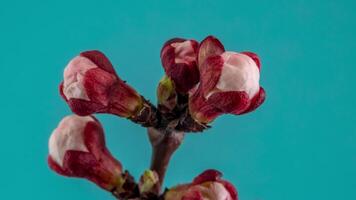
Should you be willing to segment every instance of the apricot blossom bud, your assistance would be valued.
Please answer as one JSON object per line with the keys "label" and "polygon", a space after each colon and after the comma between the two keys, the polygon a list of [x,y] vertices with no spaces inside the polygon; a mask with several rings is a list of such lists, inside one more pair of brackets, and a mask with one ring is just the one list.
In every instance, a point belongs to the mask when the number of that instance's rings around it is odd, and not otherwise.
{"label": "apricot blossom bud", "polygon": [[59,174],[70,177],[76,177],[85,178],[93,182],[105,190],[111,191],[122,187],[125,181],[125,177],[122,172],[122,165],[111,154],[105,144],[103,129],[98,120],[91,116],[87,116],[83,117],[75,115],[71,115],[64,118],[53,132],[49,140],[49,150],[48,163],[50,168]]}
{"label": "apricot blossom bud", "polygon": [[112,65],[107,57],[103,53],[94,50],[81,53],[70,61],[64,71],[64,79],[60,86],[60,92],[62,96],[66,101],[74,113],[83,116],[95,113],[109,113],[124,117],[129,117],[135,115],[142,107],[143,101],[141,96],[131,87],[118,77]]}
{"label": "apricot blossom bud", "polygon": [[221,179],[222,174],[215,170],[207,170],[194,179],[192,183],[185,184],[179,185],[173,188],[169,189],[166,193],[164,197],[165,200],[238,200],[237,192],[234,186],[229,182]]}
{"label": "apricot blossom bud", "polygon": [[176,86],[177,91],[181,93],[186,93],[199,82],[199,72],[196,59],[197,57],[198,42],[194,40],[188,40],[179,38],[175,38],[166,42],[163,46],[161,53],[161,61],[166,73],[174,82]]}
{"label": "apricot blossom bud", "polygon": [[[198,121],[204,123],[209,123],[219,115],[223,113],[228,113],[238,115],[253,111],[263,103],[265,98],[265,90],[259,85],[260,75],[260,62],[256,54],[249,52],[239,53],[226,51],[220,54],[219,54],[223,49],[220,42],[217,42],[217,39],[210,36],[201,43],[200,48],[208,47],[210,50],[199,49],[199,52],[208,52],[208,56],[200,56],[199,60],[200,78],[200,85],[196,90],[192,90],[189,104],[191,115]],[[214,111],[207,113],[206,109],[201,109],[207,107],[216,109]]]}

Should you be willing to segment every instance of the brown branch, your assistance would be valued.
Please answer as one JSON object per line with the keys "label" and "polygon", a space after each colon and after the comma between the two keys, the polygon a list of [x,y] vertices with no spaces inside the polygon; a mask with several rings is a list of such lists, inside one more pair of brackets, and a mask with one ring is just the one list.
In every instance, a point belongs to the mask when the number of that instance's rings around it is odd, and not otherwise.
{"label": "brown branch", "polygon": [[159,178],[159,183],[155,185],[153,189],[147,194],[137,194],[137,188],[132,185],[130,186],[132,191],[129,190],[121,195],[113,193],[118,199],[128,199],[127,197],[136,199],[153,200],[157,199],[161,194],[161,188],[163,184],[165,175],[171,158],[174,153],[179,147],[183,140],[185,132],[200,132],[210,127],[208,125],[199,123],[197,122],[190,116],[188,106],[188,97],[185,95],[178,95],[178,99],[176,107],[172,110],[168,112],[159,107],[158,109],[142,96],[144,101],[143,106],[137,115],[131,117],[130,120],[145,127],[148,127],[148,134],[152,149],[151,165],[150,169],[156,172]]}
{"label": "brown branch", "polygon": [[184,132],[179,132],[167,129],[160,130],[153,128],[148,128],[148,135],[152,146],[151,169],[157,173],[159,177],[159,184],[155,191],[157,195],[160,193],[162,184],[163,184],[165,174],[170,160],[173,154],[181,144],[184,137]]}

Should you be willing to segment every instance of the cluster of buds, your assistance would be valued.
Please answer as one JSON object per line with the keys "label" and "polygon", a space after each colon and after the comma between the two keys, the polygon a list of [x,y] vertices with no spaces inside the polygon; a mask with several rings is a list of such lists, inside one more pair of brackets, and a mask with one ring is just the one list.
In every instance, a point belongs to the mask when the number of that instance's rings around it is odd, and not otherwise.
{"label": "cluster of buds", "polygon": [[232,114],[239,115],[253,111],[263,103],[265,98],[265,90],[259,85],[260,73],[260,61],[257,55],[251,52],[246,52],[236,53],[238,52],[225,51],[224,47],[219,40],[212,36],[207,36],[199,45],[193,40],[175,39],[168,41],[164,46],[161,53],[161,59],[167,75],[171,78],[176,86],[177,93],[188,93],[189,97],[189,112],[193,119],[200,123],[207,124],[213,121],[214,119],[222,114]]}
{"label": "cluster of buds", "polygon": [[[148,101],[118,76],[108,58],[102,53],[96,50],[83,52],[71,60],[65,68],[62,82],[59,87],[61,95],[74,114],[66,117],[61,121],[50,137],[48,163],[51,169],[61,175],[88,179],[100,187],[110,192],[118,199],[173,200],[237,200],[237,192],[233,185],[227,181],[221,179],[222,174],[215,170],[208,170],[199,175],[190,183],[179,185],[166,190],[162,195],[161,188],[170,158],[182,142],[186,132],[202,131],[216,118],[223,114],[232,114],[239,115],[253,111],[263,103],[265,98],[265,90],[259,85],[260,73],[260,60],[256,54],[249,52],[235,52],[225,51],[224,47],[219,40],[212,36],[208,36],[201,42],[179,38],[171,39],[164,44],[160,54],[163,67],[166,74],[159,83],[157,90],[158,104],[157,108]],[[128,171],[124,171],[121,163],[112,156],[105,143],[104,131],[100,123],[92,114],[105,113],[126,118],[147,128],[150,142],[152,147],[151,169],[144,172],[137,184]]]}

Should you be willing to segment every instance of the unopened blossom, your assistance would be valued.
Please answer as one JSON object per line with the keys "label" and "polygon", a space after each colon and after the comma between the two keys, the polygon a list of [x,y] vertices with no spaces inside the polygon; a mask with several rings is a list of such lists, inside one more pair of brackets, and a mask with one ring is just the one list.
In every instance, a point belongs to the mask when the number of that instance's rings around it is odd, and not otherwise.
{"label": "unopened blossom", "polygon": [[164,113],[172,111],[176,106],[177,104],[177,94],[175,90],[175,85],[174,83],[169,77],[165,76],[160,80],[158,87],[157,88],[157,94],[158,104],[160,111]]}
{"label": "unopened blossom", "polygon": [[53,132],[49,140],[49,150],[48,163],[50,168],[59,174],[70,177],[76,177],[85,178],[93,182],[104,189],[110,191],[120,189],[125,181],[120,162],[113,157],[105,145],[105,140],[102,126],[95,117],[89,116],[82,117],[75,115],[71,115],[62,119],[57,128]]}
{"label": "unopened blossom", "polygon": [[154,171],[150,170],[146,170],[140,178],[139,185],[138,183],[139,190],[141,194],[146,194],[153,193],[156,191],[154,191],[158,186],[159,182],[159,178],[157,173]]}
{"label": "unopened blossom", "polygon": [[221,179],[222,174],[215,170],[207,170],[198,176],[190,183],[179,185],[168,190],[163,198],[166,200],[238,200],[237,192],[234,186],[229,182]]}
{"label": "unopened blossom", "polygon": [[161,53],[161,61],[166,73],[174,82],[176,86],[177,91],[181,93],[186,93],[199,82],[199,71],[197,65],[197,58],[198,42],[194,40],[188,40],[179,38],[175,38],[166,42],[163,46]]}
{"label": "unopened blossom", "polygon": [[62,96],[68,104],[74,113],[83,116],[95,113],[109,113],[124,117],[129,117],[135,115],[143,107],[143,99],[134,89],[118,77],[112,65],[107,57],[103,53],[94,50],[80,53],[69,62],[64,71],[64,79],[60,86],[60,92]]}
{"label": "unopened blossom", "polygon": [[253,111],[263,103],[265,98],[265,90],[259,85],[260,75],[260,61],[256,54],[249,52],[245,52],[239,53],[235,52],[225,51],[223,45],[215,38],[209,35],[200,45],[198,56],[199,58],[200,82],[198,86],[190,91],[189,108],[191,114],[196,121],[203,123],[209,123],[218,116],[224,113],[228,113],[238,115]]}

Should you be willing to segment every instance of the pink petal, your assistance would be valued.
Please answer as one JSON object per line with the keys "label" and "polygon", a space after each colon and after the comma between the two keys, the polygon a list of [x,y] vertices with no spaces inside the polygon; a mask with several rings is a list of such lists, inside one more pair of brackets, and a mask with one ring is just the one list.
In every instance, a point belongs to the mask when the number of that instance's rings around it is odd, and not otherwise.
{"label": "pink petal", "polygon": [[261,65],[261,63],[259,58],[258,55],[252,52],[241,52],[241,54],[244,54],[248,56],[252,59],[253,59],[257,66],[258,66],[258,67],[260,71]]}
{"label": "pink petal", "polygon": [[200,44],[198,50],[198,56],[197,58],[198,62],[199,70],[201,70],[202,66],[201,66],[208,57],[222,54],[225,50],[223,45],[222,44],[218,39],[213,36],[207,36]]}

